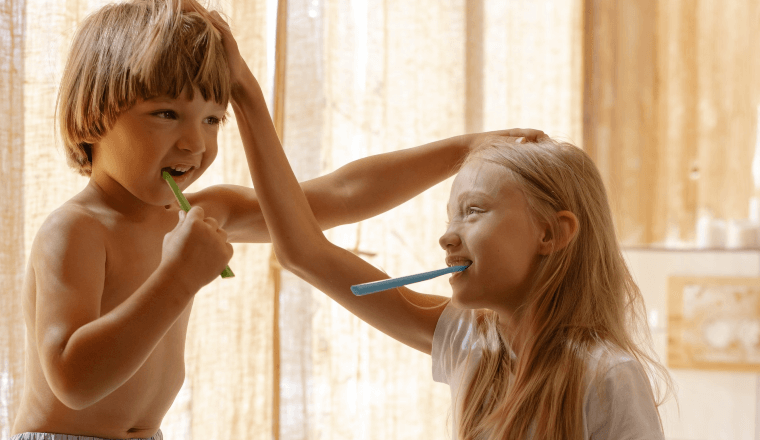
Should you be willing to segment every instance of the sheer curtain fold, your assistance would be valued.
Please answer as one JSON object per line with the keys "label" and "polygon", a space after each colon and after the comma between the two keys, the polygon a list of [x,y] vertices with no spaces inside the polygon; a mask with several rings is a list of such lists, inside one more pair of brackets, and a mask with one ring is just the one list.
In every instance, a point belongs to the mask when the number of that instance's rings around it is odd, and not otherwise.
{"label": "sheer curtain fold", "polygon": [[23,281],[25,264],[24,251],[24,160],[24,149],[23,112],[24,52],[25,0],[11,0],[0,3],[0,98],[0,176],[0,311],[0,403],[0,439],[10,435],[10,426],[15,416],[15,409],[20,403],[23,388],[24,348],[24,329],[21,297],[15,293],[20,292]]}
{"label": "sheer curtain fold", "polygon": [[601,170],[610,193],[620,239],[628,245],[694,246],[698,218],[703,217],[731,220],[758,219],[758,190],[760,182],[754,162],[758,162],[758,121],[760,117],[760,87],[756,79],[760,73],[760,27],[760,4],[753,0],[741,0],[730,2],[680,0],[663,2],[654,0],[614,2],[584,0],[584,145]]}

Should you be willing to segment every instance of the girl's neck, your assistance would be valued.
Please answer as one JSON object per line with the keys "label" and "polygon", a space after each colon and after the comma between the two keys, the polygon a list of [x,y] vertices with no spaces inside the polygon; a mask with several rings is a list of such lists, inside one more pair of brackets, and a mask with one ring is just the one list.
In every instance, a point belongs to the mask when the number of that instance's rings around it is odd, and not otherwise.
{"label": "girl's neck", "polygon": [[503,334],[506,338],[510,346],[510,349],[514,352],[515,356],[519,357],[522,347],[530,335],[528,329],[524,324],[525,318],[524,308],[519,308],[516,310],[503,310],[495,311],[498,316],[498,324]]}

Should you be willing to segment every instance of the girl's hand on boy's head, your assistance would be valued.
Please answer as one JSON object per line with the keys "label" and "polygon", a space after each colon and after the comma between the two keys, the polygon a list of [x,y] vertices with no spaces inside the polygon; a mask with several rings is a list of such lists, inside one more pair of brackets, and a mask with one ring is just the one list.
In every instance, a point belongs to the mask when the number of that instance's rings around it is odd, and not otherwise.
{"label": "girl's hand on boy's head", "polygon": [[217,11],[211,11],[210,14],[213,24],[222,36],[222,42],[224,46],[230,72],[230,80],[233,90],[237,85],[241,84],[245,81],[249,81],[253,76],[250,72],[247,65],[241,55],[236,41],[232,34],[230,26],[228,24]]}
{"label": "girl's hand on boy's head", "polygon": [[465,142],[471,150],[482,144],[487,139],[491,137],[503,137],[522,138],[519,142],[521,143],[536,142],[549,137],[543,131],[534,129],[513,128],[511,129],[501,130],[465,135]]}
{"label": "girl's hand on boy's head", "polygon": [[243,75],[247,69],[247,65],[240,54],[237,43],[233,36],[229,25],[217,11],[207,11],[197,1],[182,1],[182,11],[185,13],[196,13],[202,16],[208,16],[212,24],[220,33],[222,37],[222,43],[224,47],[230,71],[230,80],[233,87],[242,82]]}

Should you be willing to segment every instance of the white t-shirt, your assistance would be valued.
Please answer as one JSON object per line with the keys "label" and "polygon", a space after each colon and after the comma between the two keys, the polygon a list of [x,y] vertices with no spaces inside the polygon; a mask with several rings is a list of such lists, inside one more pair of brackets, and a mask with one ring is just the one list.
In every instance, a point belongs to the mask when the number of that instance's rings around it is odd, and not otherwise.
{"label": "white t-shirt", "polygon": [[[615,353],[601,346],[590,358],[587,370],[587,386],[584,397],[584,438],[594,440],[664,440],[656,407],[651,392],[650,383],[638,361],[622,352]],[[476,311],[459,309],[449,304],[444,310],[436,326],[432,348],[433,380],[450,385],[453,407],[451,412],[452,428],[452,439],[457,439],[458,417],[461,412],[461,402],[482,356],[482,348],[476,334]],[[598,361],[605,352],[605,371],[604,375],[596,376],[596,369],[602,367]],[[598,386],[603,386],[603,401],[596,391]],[[468,352],[471,358],[467,362]]]}

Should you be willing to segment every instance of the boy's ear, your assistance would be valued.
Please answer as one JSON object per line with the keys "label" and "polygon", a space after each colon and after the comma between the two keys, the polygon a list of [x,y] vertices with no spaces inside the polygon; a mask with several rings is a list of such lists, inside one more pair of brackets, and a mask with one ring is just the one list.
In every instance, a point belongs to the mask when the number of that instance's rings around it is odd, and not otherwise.
{"label": "boy's ear", "polygon": [[579,225],[578,219],[572,212],[564,210],[556,213],[559,229],[557,237],[553,236],[552,232],[548,224],[542,224],[543,229],[541,241],[539,248],[540,255],[548,255],[555,251],[562,249],[570,242],[577,233]]}

